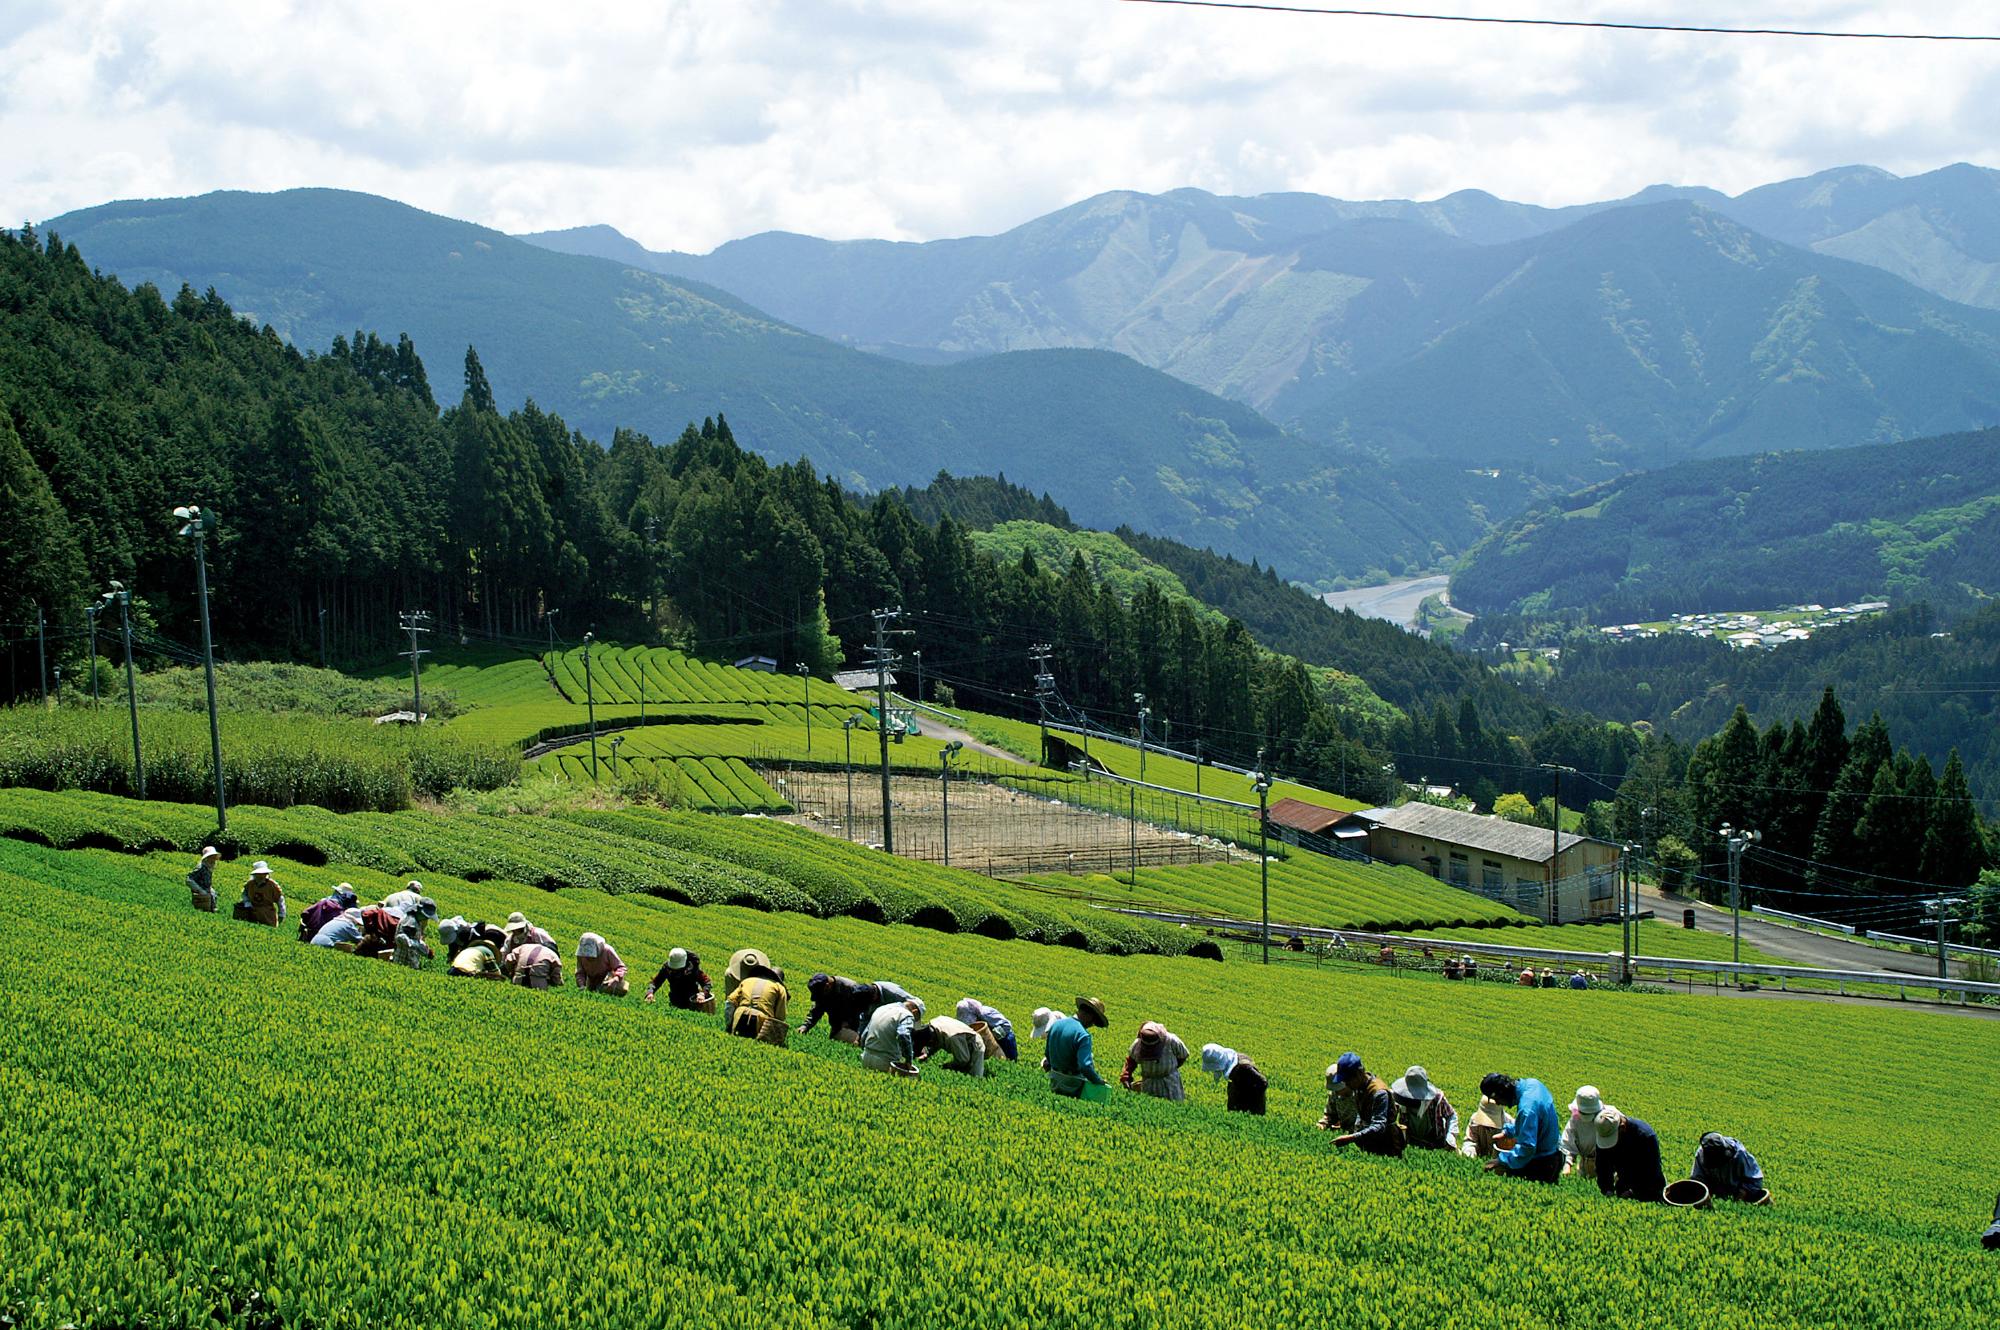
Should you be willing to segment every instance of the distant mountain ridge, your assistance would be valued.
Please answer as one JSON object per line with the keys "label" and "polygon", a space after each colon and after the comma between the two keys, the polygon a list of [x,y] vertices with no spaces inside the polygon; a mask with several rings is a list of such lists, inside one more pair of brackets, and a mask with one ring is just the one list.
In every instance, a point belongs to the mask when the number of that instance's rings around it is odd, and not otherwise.
{"label": "distant mountain ridge", "polygon": [[1103,350],[1053,348],[923,367],[838,346],[774,319],[724,290],[618,263],[551,252],[491,230],[362,194],[324,189],[113,203],[46,222],[89,262],[135,286],[213,288],[236,309],[310,351],[359,329],[409,333],[443,384],[466,345],[475,345],[505,406],[527,398],[605,442],[622,426],[672,439],[686,423],[721,411],[764,453],[784,462],[805,455],[822,471],[859,490],[926,482],[942,468],[968,475],[1003,472],[1068,506],[1080,521],[1106,527],[1122,524],[1281,565],[1289,576],[1315,581],[1433,563],[1476,538],[1493,515],[1513,511],[1529,492],[1521,480],[1468,477],[1460,467],[1396,468],[1281,431],[1253,410]]}
{"label": "distant mountain ridge", "polygon": [[714,284],[813,332],[894,355],[925,360],[1025,348],[1091,346],[1116,350],[1324,439],[1585,483],[1617,470],[1692,456],[1913,437],[2000,422],[1993,360],[2000,302],[2000,173],[1963,165],[1904,179],[1867,167],[1843,168],[1730,196],[1698,187],[1656,186],[1624,199],[1550,210],[1468,190],[1433,201],[1351,202],[1298,193],[1227,199],[1195,190],[1102,194],[997,235],[912,244],[767,233],[728,243],[707,255],[649,252],[607,227],[539,234],[528,239]]}

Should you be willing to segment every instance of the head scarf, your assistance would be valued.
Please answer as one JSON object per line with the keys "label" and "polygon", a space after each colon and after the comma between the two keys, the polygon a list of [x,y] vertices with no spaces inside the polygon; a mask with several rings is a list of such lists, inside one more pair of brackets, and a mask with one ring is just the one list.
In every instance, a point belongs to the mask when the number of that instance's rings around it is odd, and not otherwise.
{"label": "head scarf", "polygon": [[580,936],[577,946],[576,955],[582,959],[595,959],[600,955],[604,945],[604,939],[598,934],[586,932]]}
{"label": "head scarf", "polygon": [[956,1018],[967,1025],[976,1024],[984,1018],[982,1004],[976,999],[968,997],[960,1000],[956,1006]]}
{"label": "head scarf", "polygon": [[1047,1007],[1037,1007],[1032,1014],[1031,1037],[1045,1040],[1051,1026],[1060,1018],[1060,1014]]}
{"label": "head scarf", "polygon": [[1235,1050],[1213,1043],[1203,1045],[1201,1053],[1201,1063],[1203,1070],[1209,1072],[1218,1080],[1226,1079],[1231,1073],[1241,1057]]}

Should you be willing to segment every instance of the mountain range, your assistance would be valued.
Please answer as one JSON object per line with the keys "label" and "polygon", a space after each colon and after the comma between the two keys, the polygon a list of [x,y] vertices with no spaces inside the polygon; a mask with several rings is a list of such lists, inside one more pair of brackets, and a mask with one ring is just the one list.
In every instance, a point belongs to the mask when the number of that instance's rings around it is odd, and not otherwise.
{"label": "mountain range", "polygon": [[803,328],[858,346],[923,361],[1036,347],[1085,346],[1113,350],[1251,406],[1313,438],[1587,483],[1617,470],[1691,457],[1915,437],[2000,422],[2000,173],[1962,164],[1908,179],[1858,166],[1730,195],[1707,189],[1658,186],[1620,200],[1550,210],[1468,190],[1431,202],[1353,202],[1299,193],[1227,198],[1196,191],[1103,194],[994,236],[911,243],[823,240],[780,232],[751,236],[702,255],[648,251],[607,226],[537,234],[534,243],[715,284]]}
{"label": "mountain range", "polygon": [[1090,349],[1043,349],[923,366],[843,347],[778,321],[723,290],[602,260],[556,253],[488,229],[364,194],[318,189],[108,204],[45,222],[92,265],[136,286],[212,288],[242,314],[307,350],[362,330],[410,334],[448,402],[451,372],[467,344],[475,346],[504,406],[528,399],[606,442],[621,427],[671,439],[690,421],[723,412],[745,443],[780,461],[803,456],[844,484],[862,490],[927,481],[943,468],[966,475],[1001,472],[1061,500],[1082,521],[1105,528],[1124,524],[1282,565],[1305,581],[1425,566],[1474,540],[1494,517],[1516,510],[1532,491],[1521,479],[1472,476],[1454,465],[1391,467],[1369,453],[1320,445],[1257,414],[1123,356]]}

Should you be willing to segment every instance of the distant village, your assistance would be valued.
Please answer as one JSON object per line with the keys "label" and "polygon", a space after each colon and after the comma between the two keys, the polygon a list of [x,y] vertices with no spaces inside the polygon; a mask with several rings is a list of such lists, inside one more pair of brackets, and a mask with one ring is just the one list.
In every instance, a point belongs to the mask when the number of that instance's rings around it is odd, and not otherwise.
{"label": "distant village", "polygon": [[1732,649],[1772,649],[1791,642],[1808,640],[1817,630],[1887,611],[1888,601],[1869,601],[1831,607],[1807,603],[1772,613],[1736,612],[1681,614],[1661,623],[1606,626],[1598,631],[1610,640],[1645,640],[1672,634],[1710,635],[1723,639]]}

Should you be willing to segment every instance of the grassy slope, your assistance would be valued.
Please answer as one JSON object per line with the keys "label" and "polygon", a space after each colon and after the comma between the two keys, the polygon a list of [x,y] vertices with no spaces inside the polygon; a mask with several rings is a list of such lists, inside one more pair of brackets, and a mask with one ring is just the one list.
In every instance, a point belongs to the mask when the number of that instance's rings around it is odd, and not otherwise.
{"label": "grassy slope", "polygon": [[[482,884],[435,883],[444,908],[495,915],[524,904],[567,945],[586,926],[608,934],[637,970],[682,944],[715,961],[736,945],[761,944],[792,969],[897,976],[936,1005],[973,990],[1017,1016],[1083,989],[1107,994],[1119,1036],[1144,1017],[1251,1052],[1272,1076],[1270,1120],[1225,1119],[1205,1079],[1182,1108],[1124,1098],[1101,1108],[1053,1100],[1026,1066],[978,1087],[933,1073],[914,1086],[862,1074],[817,1035],[784,1052],[725,1039],[707,1019],[576,994],[536,995],[361,962],[185,909],[179,863],[0,845],[0,1015],[29,1037],[0,1045],[11,1143],[0,1155],[0,1303],[28,1302],[31,1323],[200,1320],[218,1277],[267,1291],[282,1312],[328,1325],[612,1325],[723,1315],[742,1325],[1156,1324],[1185,1304],[1214,1324],[1379,1325],[1391,1309],[1413,1324],[1613,1323],[1636,1326],[1970,1325],[2000,1318],[2000,1293],[1973,1242],[1991,1185],[1959,1152],[1910,1144],[1982,1139],[1975,1095],[1899,1094],[1892,1140],[1875,1094],[1808,1094],[1830,1066],[1896,1068],[1919,1040],[1927,1081],[1973,1087],[2000,1078],[2000,1057],[1985,1024],[1901,1011],[1514,991],[1381,976],[1105,958],[906,930]],[[1458,1159],[1337,1156],[1310,1129],[1326,1060],[1350,1045],[1387,1071],[1418,1059],[1459,1099],[1493,1065],[1540,1074],[1562,1095],[1585,1079],[1660,1128],[1676,1165],[1709,1126],[1743,1135],[1758,1151],[1781,1198],[1777,1210],[1679,1214],[1608,1202],[1574,1182],[1548,1191],[1489,1180]],[[144,1001],[123,984],[75,982],[79,953],[117,974],[145,968]],[[159,931],[174,939],[176,964],[142,962]],[[1662,1050],[1699,1047],[1702,1074]],[[393,880],[357,874],[369,893]]]}

